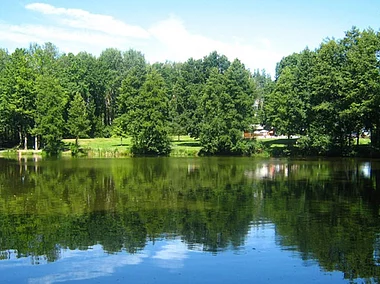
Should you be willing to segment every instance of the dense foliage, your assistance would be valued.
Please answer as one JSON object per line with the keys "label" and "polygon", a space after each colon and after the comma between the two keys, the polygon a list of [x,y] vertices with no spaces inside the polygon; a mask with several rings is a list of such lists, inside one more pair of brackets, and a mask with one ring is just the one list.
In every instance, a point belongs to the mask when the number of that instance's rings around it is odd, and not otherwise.
{"label": "dense foliage", "polygon": [[[189,134],[193,137],[201,139],[206,154],[224,153],[243,153],[242,133],[254,120],[252,105],[259,91],[255,86],[255,78],[262,76],[259,71],[253,76],[237,59],[231,64],[226,57],[215,52],[199,60],[190,59],[184,63],[160,63],[148,64],[140,52],[132,50],[122,52],[116,49],[105,49],[98,58],[85,52],[77,54],[61,54],[54,45],[48,43],[42,46],[34,44],[27,49],[18,48],[11,55],[5,50],[0,50],[0,147],[42,148],[50,154],[57,154],[61,149],[61,137],[76,139],[75,147],[78,151],[78,139],[82,137],[108,137],[112,135],[132,137],[132,152],[136,154],[167,155],[170,151],[171,135]],[[212,113],[206,105],[219,112],[218,121],[210,126],[218,129],[207,130]],[[218,88],[214,83],[214,77],[217,77],[224,91],[224,97],[219,97]]]}
{"label": "dense foliage", "polygon": [[371,135],[372,146],[377,150],[380,145],[380,119],[379,114],[380,98],[379,94],[380,86],[380,33],[375,32],[371,29],[361,31],[354,27],[346,33],[344,39],[326,39],[314,52],[307,48],[299,53],[295,53],[284,58],[277,65],[274,91],[266,93],[262,118],[264,125],[275,128],[279,133],[287,135],[300,134],[304,135],[299,142],[300,149],[306,154],[325,154],[330,153],[347,154],[355,143],[359,144],[360,136],[366,133]]}
{"label": "dense foliage", "polygon": [[128,136],[133,138],[132,152],[136,154],[154,154],[165,155],[170,152],[170,136],[189,135],[200,140],[203,154],[250,154],[256,146],[243,138],[243,131],[252,131],[255,124],[261,123],[268,129],[287,136],[301,135],[296,148],[305,154],[325,154],[334,153],[344,155],[353,151],[363,132],[371,136],[372,150],[380,150],[380,72],[380,34],[370,29],[361,31],[354,27],[341,39],[327,39],[314,51],[307,49],[283,58],[277,65],[274,82],[264,71],[251,73],[238,59],[230,62],[226,56],[213,52],[198,61],[192,58],[182,63],[169,62],[149,64],[140,52],[133,50],[122,52],[116,49],[105,49],[98,58],[85,52],[62,54],[50,42],[42,46],[34,44],[27,49],[19,48],[10,54],[0,48],[0,147],[41,148],[52,154],[59,152],[61,138]]}

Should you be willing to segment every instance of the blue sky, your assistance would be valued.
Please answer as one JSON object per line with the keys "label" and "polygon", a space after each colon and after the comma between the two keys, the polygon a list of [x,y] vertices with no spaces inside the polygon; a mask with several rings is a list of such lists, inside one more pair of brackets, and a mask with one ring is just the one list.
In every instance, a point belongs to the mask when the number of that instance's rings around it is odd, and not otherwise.
{"label": "blue sky", "polygon": [[184,61],[191,57],[198,59],[215,50],[231,59],[238,58],[250,69],[266,69],[268,73],[274,75],[275,64],[284,56],[300,51],[307,46],[314,50],[327,37],[342,38],[345,32],[353,26],[363,29],[370,27],[377,31],[380,27],[380,0],[374,0],[246,0],[194,0],[190,1],[170,0],[153,1],[143,0],[133,1],[111,0],[106,1],[86,0],[57,0],[51,1],[33,0],[0,0],[0,47],[8,49],[11,53],[16,47],[28,47],[31,42],[43,43],[52,42],[63,52],[73,52],[86,51],[96,55],[109,46],[124,50],[131,48],[141,51],[149,62],[162,61]]}

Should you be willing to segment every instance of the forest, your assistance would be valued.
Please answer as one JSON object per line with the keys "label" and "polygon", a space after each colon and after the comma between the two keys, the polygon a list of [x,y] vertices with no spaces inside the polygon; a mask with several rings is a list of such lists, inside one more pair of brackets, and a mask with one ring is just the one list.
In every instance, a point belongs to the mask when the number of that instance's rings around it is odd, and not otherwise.
{"label": "forest", "polygon": [[131,153],[146,155],[168,155],[171,149],[171,137],[185,134],[198,139],[204,155],[249,155],[255,152],[258,143],[255,139],[249,140],[243,138],[243,131],[253,132],[255,125],[260,124],[280,135],[301,135],[296,144],[297,151],[307,155],[346,155],[354,150],[364,132],[371,138],[371,149],[376,152],[380,145],[380,72],[380,34],[369,28],[362,31],[354,27],[341,39],[325,39],[315,51],[308,48],[283,58],[276,66],[276,73],[273,78],[263,70],[249,70],[238,58],[232,61],[215,51],[199,60],[191,58],[184,62],[148,63],[141,52],[132,49],[124,51],[109,47],[97,57],[84,51],[75,55],[62,53],[51,42],[43,45],[32,44],[27,48],[18,48],[10,54],[6,49],[0,49],[0,148],[14,147],[40,149],[51,155],[59,154],[63,147],[62,138],[75,138],[77,148],[79,138],[94,137],[128,136],[132,138]]}

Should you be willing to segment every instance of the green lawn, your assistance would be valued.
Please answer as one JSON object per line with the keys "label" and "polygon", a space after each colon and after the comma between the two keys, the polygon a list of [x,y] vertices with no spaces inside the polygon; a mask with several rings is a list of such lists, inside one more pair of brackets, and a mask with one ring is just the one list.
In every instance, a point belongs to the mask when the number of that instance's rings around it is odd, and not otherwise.
{"label": "green lawn", "polygon": [[[126,149],[130,147],[131,140],[128,136],[128,138],[124,138],[123,137],[122,142],[120,138],[97,138],[83,139],[79,139],[79,145],[84,148],[88,148],[95,149],[99,148],[102,149],[111,149],[115,148],[122,149]],[[63,142],[66,144],[72,143],[73,144],[75,143],[75,139],[63,139]]]}
{"label": "green lawn", "polygon": [[178,140],[178,136],[173,136],[172,139],[173,144],[172,145],[172,149],[171,156],[197,156],[202,147],[200,145],[199,141],[195,140],[195,139],[188,136],[180,136],[180,140]]}
{"label": "green lawn", "polygon": [[[127,137],[122,139],[122,145],[120,138],[103,138],[83,139],[79,139],[79,143],[80,147],[84,149],[91,156],[122,156],[129,155],[129,151],[131,144],[131,138]],[[198,141],[188,136],[180,136],[180,140],[178,142],[178,136],[172,136],[172,149],[171,156],[196,156],[200,150],[201,147]],[[67,149],[69,150],[71,144],[75,144],[75,139],[64,139],[63,141]],[[70,154],[70,151],[65,152]]]}

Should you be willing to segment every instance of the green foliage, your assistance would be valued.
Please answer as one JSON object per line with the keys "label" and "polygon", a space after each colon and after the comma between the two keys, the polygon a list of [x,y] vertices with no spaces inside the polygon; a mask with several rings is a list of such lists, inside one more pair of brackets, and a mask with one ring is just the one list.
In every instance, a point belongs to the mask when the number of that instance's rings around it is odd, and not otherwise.
{"label": "green foliage", "polygon": [[295,76],[294,71],[289,67],[285,67],[280,76],[277,82],[273,93],[266,98],[265,109],[267,122],[267,126],[274,127],[278,134],[283,134],[288,136],[301,133],[301,128],[305,125],[304,120],[306,117],[306,113],[304,103],[300,97],[295,86]]}
{"label": "green foliage", "polygon": [[121,126],[125,125],[128,133],[132,136],[132,151],[134,154],[161,155],[168,155],[170,152],[170,144],[168,114],[168,100],[166,94],[165,83],[162,77],[156,70],[152,69],[147,75],[144,84],[138,89],[136,88],[121,95],[125,104],[125,109],[126,113],[122,115],[119,122]]}
{"label": "green foliage", "polygon": [[19,138],[19,147],[23,144],[25,149],[28,146],[23,141],[31,130],[33,126],[33,118],[35,110],[35,97],[33,85],[35,78],[35,74],[32,69],[30,56],[25,49],[21,49],[17,48],[10,56],[9,60],[4,73],[5,76],[4,81],[4,93],[3,98],[4,102],[6,122],[11,131],[18,134]]}
{"label": "green foliage", "polygon": [[64,124],[64,120],[62,115],[64,107],[66,103],[62,89],[57,80],[50,76],[40,76],[36,82],[36,89],[37,97],[36,101],[35,134],[42,137],[44,144],[44,150],[50,155],[56,155],[60,153],[62,149],[62,143]]}
{"label": "green foliage", "polygon": [[200,127],[200,142],[203,148],[202,152],[207,155],[212,154],[249,154],[250,150],[243,138],[243,130],[248,129],[253,120],[253,107],[255,95],[253,82],[249,74],[245,69],[244,65],[237,60],[235,60],[226,71],[224,74],[219,73],[217,68],[211,69],[210,76],[207,81],[198,111],[201,118]]}
{"label": "green foliage", "polygon": [[70,134],[76,138],[76,145],[78,145],[78,139],[81,137],[86,137],[88,132],[90,129],[90,122],[87,117],[86,105],[81,95],[78,92],[74,97],[73,101],[70,102],[70,106],[68,112],[68,118],[66,126]]}
{"label": "green foliage", "polygon": [[[86,52],[62,54],[51,42],[41,45],[31,44],[28,49],[17,48],[11,55],[0,48],[0,146],[28,148],[34,135],[47,142],[41,135],[41,117],[48,112],[48,106],[60,105],[62,100],[58,98],[56,103],[46,101],[55,98],[45,87],[40,87],[42,77],[50,78],[49,88],[60,94],[66,105],[62,108],[50,110],[48,117],[57,116],[57,121],[50,120],[47,125],[57,125],[62,116],[67,123],[62,135],[55,129],[45,130],[45,135],[56,132],[57,141],[62,137],[78,136],[103,137],[133,135],[137,153],[168,153],[167,133],[179,136],[186,134],[201,141],[204,154],[246,154],[248,148],[242,138],[242,132],[252,128],[252,124],[262,124],[267,130],[274,129],[276,134],[293,135],[310,135],[317,132],[316,141],[321,137],[328,137],[336,154],[345,155],[361,144],[359,135],[353,139],[353,133],[370,132],[372,150],[380,150],[380,114],[378,110],[380,103],[380,62],[379,58],[380,42],[380,33],[370,29],[361,31],[354,27],[341,39],[325,40],[318,48],[312,51],[306,48],[300,52],[284,57],[277,65],[274,83],[265,72],[256,70],[252,74],[239,60],[229,61],[227,57],[214,51],[198,60],[191,58],[183,63],[166,62],[149,65],[141,52],[133,50],[122,51],[115,49],[105,49],[98,58]],[[148,118],[145,111],[140,111],[137,106],[147,109],[155,109],[142,102],[143,98],[154,104],[148,94],[154,93],[163,98],[157,107],[164,115],[154,115]],[[149,89],[143,86],[148,81],[147,70],[154,70],[160,77],[158,87]],[[72,102],[77,100],[80,95],[84,101],[73,107]],[[149,151],[144,145],[156,144]],[[46,99],[42,99],[38,92],[47,94]],[[320,153],[327,151],[325,146],[320,146]],[[134,121],[144,121],[141,125]]]}
{"label": "green foliage", "polygon": [[308,135],[303,136],[297,140],[297,146],[303,155],[327,155],[331,150],[333,146],[331,139],[328,135],[323,134],[319,134],[314,132]]}

